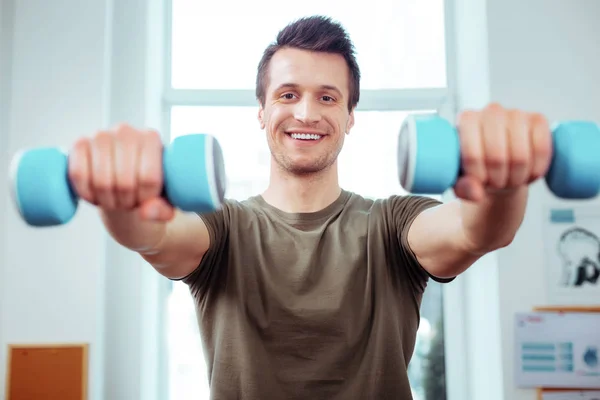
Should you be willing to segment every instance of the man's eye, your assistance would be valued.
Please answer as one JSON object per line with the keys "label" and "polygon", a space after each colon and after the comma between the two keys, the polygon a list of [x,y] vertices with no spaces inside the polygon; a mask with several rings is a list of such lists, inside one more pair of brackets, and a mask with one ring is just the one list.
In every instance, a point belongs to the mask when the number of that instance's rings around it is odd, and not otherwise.
{"label": "man's eye", "polygon": [[323,96],[323,100],[325,100],[327,102],[334,101],[334,98],[333,98],[329,96]]}
{"label": "man's eye", "polygon": [[294,98],[294,95],[290,93],[287,93],[281,96],[285,98],[285,99],[289,99],[290,100]]}

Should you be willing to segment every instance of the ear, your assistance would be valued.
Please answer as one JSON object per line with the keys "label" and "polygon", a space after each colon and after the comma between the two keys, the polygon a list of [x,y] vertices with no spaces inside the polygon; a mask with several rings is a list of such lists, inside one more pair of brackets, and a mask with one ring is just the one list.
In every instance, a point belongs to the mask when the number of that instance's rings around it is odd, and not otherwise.
{"label": "ear", "polygon": [[258,118],[261,130],[265,128],[264,115],[264,110],[262,106],[263,105],[259,105]]}
{"label": "ear", "polygon": [[355,120],[354,117],[354,110],[353,108],[351,112],[350,112],[346,127],[346,134],[349,134],[350,132],[350,131],[354,125]]}

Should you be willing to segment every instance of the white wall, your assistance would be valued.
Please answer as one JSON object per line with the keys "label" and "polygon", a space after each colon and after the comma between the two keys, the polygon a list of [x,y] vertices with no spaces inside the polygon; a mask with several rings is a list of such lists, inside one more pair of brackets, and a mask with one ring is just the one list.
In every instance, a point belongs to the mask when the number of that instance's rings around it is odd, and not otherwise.
{"label": "white wall", "polygon": [[[11,95],[10,91],[11,85],[11,80],[9,79],[11,67],[12,37],[12,5],[3,0],[0,3],[0,165],[2,165],[1,173],[5,172],[5,162],[8,158],[7,141],[8,143],[8,121],[10,113],[9,104]],[[0,254],[1,258],[0,267],[0,396],[3,396],[5,391],[3,385],[5,352],[3,327],[6,322],[3,311],[6,298],[3,294],[3,280],[7,257],[5,256],[6,242],[6,238],[5,229],[0,228]],[[7,206],[5,191],[0,191],[0,210],[5,210]],[[6,226],[6,212],[0,212],[0,227]]]}
{"label": "white wall", "polygon": [[[494,99],[520,107],[542,111],[553,121],[568,119],[586,119],[600,122],[600,54],[598,50],[600,3],[596,0],[541,0],[522,2],[515,0],[494,1],[489,4],[488,14],[490,38],[491,92]],[[533,306],[544,305],[549,301],[545,288],[544,254],[542,237],[544,213],[548,206],[566,204],[553,196],[544,185],[536,185],[529,203],[525,222],[515,242],[507,249],[499,253],[499,269],[501,301],[501,316],[505,395],[507,399],[522,400],[533,399],[533,391],[515,389],[512,359],[513,347],[512,321],[515,312],[530,310]],[[588,203],[600,206],[600,201],[594,200]]]}
{"label": "white wall", "polygon": [[[597,43],[600,33],[597,18],[600,14],[600,3],[596,0],[488,0],[484,2],[473,0],[456,0],[459,43],[458,71],[459,107],[480,107],[491,101],[497,101],[507,106],[542,112],[553,122],[565,119],[583,119],[600,121],[600,54]],[[514,381],[513,354],[513,317],[516,312],[529,311],[536,306],[549,304],[545,286],[544,256],[542,247],[543,213],[547,207],[566,203],[556,198],[548,191],[543,182],[533,185],[525,220],[514,242],[509,247],[489,256],[465,275],[462,283],[463,287],[466,326],[468,390],[471,400],[485,399],[535,400],[535,390],[516,389]],[[600,200],[591,200],[590,204],[600,205]]]}
{"label": "white wall", "polygon": [[[82,132],[87,133],[103,125],[103,86],[106,78],[103,57],[107,45],[104,34],[106,2],[59,2],[19,1],[12,4],[13,17],[10,109],[6,142],[6,148],[10,154],[23,147],[46,145],[66,145]],[[4,379],[5,361],[6,343],[68,342],[91,342],[91,385],[98,388],[102,339],[98,328],[102,324],[103,274],[105,239],[96,219],[89,209],[83,209],[74,223],[68,226],[50,230],[28,229],[21,222],[4,195],[5,222],[2,226],[5,249],[3,253],[1,327],[3,356],[0,376]],[[3,159],[2,175],[7,176],[7,160]],[[91,17],[84,19],[72,17],[87,14]]]}
{"label": "white wall", "polygon": [[[161,38],[161,1],[132,0],[114,3],[110,0],[1,0],[2,86],[0,153],[1,173],[7,176],[10,156],[22,148],[47,145],[69,147],[76,138],[113,125],[124,120],[137,125],[160,127],[159,85],[161,81],[160,58]],[[160,309],[156,295],[163,280],[137,256],[120,248],[108,239],[94,209],[83,204],[72,222],[62,227],[38,229],[28,227],[21,221],[9,199],[7,191],[3,190],[0,202],[3,221],[0,231],[2,261],[0,275],[0,399],[5,395],[6,345],[11,343],[82,342],[90,344],[90,399],[154,399],[162,389],[157,385]]]}

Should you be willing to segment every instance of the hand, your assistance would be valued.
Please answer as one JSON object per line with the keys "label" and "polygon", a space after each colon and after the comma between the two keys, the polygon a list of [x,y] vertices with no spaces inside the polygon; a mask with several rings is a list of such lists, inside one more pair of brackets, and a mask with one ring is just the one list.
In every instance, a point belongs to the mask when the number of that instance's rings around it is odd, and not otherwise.
{"label": "hand", "polygon": [[69,155],[68,175],[76,193],[84,200],[99,207],[105,211],[138,211],[143,219],[167,221],[174,217],[174,208],[160,197],[163,185],[163,174],[162,163],[163,145],[159,134],[153,131],[139,130],[126,125],[122,125],[114,130],[97,132],[92,138],[82,137],[75,143]]}
{"label": "hand", "polygon": [[505,108],[497,104],[491,104],[481,111],[465,111],[459,117],[458,127],[463,174],[457,181],[454,188],[456,196],[465,200],[480,201],[493,194],[515,190],[522,188],[545,175],[550,165],[552,154],[552,137],[547,120],[540,114]]}

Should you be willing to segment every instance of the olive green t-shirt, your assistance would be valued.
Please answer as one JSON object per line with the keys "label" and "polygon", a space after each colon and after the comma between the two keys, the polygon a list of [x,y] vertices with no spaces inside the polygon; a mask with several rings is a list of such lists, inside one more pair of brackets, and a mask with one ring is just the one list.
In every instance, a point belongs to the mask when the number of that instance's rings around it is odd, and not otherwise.
{"label": "olive green t-shirt", "polygon": [[189,286],[197,308],[198,321],[206,360],[212,400],[296,400],[412,399],[406,370],[413,352],[420,317],[419,312],[422,297],[429,275],[419,264],[407,244],[407,232],[412,221],[420,212],[440,203],[432,198],[415,196],[393,196],[385,199],[371,200],[343,190],[338,199],[321,211],[310,213],[286,213],[270,205],[259,194],[244,201],[227,200],[219,211],[202,216],[209,230],[211,245],[197,269],[182,280]]}

